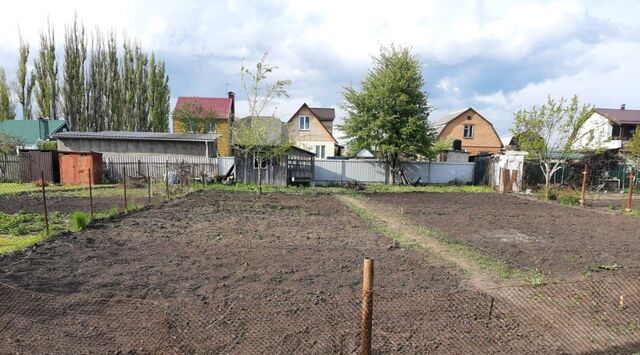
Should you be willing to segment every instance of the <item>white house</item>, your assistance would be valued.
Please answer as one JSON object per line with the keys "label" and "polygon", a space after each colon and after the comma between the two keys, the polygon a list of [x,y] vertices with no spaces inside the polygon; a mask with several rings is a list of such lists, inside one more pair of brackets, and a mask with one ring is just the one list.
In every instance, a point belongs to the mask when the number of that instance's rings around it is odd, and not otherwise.
{"label": "white house", "polygon": [[640,122],[640,110],[627,110],[624,104],[620,109],[615,109],[595,108],[580,130],[576,140],[573,145],[573,149],[603,149],[612,150],[624,148],[624,143],[631,138]]}

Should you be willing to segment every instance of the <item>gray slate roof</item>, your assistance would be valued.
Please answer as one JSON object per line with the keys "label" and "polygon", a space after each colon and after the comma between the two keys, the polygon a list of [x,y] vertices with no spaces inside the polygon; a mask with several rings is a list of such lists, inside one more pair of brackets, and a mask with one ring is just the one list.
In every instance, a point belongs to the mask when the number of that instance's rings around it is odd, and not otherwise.
{"label": "gray slate roof", "polygon": [[69,132],[54,133],[51,138],[60,139],[85,139],[108,140],[131,140],[154,141],[177,141],[208,142],[215,141],[219,135],[215,133],[202,134],[190,133],[171,133],[149,132],[108,131],[94,132]]}

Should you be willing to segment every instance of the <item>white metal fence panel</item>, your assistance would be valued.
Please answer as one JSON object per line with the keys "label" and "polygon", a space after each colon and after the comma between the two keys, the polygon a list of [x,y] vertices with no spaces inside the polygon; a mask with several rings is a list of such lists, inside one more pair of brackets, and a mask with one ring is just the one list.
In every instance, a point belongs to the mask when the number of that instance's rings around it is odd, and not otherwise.
{"label": "white metal fence panel", "polygon": [[465,183],[473,182],[473,177],[474,163],[431,163],[431,168],[428,183],[435,184],[445,184],[455,180]]}
{"label": "white metal fence panel", "polygon": [[341,183],[344,181],[343,170],[343,165],[344,161],[336,160],[317,160],[316,158],[314,169],[314,179],[316,183],[322,185],[332,183]]}
{"label": "white metal fence panel", "polygon": [[219,157],[218,160],[218,166],[219,174],[221,175],[225,175],[234,164],[234,157]]}
{"label": "white metal fence panel", "polygon": [[382,161],[358,160],[349,160],[345,162],[343,176],[344,174],[346,180],[351,181],[356,181],[364,183],[385,183],[386,179],[386,163]]}

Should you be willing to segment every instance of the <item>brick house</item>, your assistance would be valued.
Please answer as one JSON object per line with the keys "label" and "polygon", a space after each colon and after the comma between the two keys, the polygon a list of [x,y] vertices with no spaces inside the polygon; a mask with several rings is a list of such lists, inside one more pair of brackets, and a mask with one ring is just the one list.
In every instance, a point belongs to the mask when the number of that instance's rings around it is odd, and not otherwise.
{"label": "brick house", "polygon": [[472,108],[461,110],[447,114],[435,123],[434,126],[439,139],[445,139],[450,138],[454,140],[460,140],[462,145],[462,149],[469,153],[469,157],[485,154],[498,154],[503,146],[501,140],[490,121],[489,121]]}
{"label": "brick house", "polygon": [[311,108],[305,102],[292,116],[286,124],[289,140],[297,147],[316,153],[316,158],[321,159],[342,155],[343,147],[339,145],[333,134],[333,122],[335,118],[335,110],[332,108]]}
{"label": "brick house", "polygon": [[[216,118],[215,131],[218,135],[217,144],[217,151],[220,156],[233,156],[231,144],[230,129],[233,123],[235,114],[235,94],[232,92],[228,92],[228,98],[200,97],[178,97],[174,111],[193,105],[201,107],[203,111],[214,113]],[[174,120],[173,123],[173,133],[209,133],[211,132],[184,132],[182,125]]]}

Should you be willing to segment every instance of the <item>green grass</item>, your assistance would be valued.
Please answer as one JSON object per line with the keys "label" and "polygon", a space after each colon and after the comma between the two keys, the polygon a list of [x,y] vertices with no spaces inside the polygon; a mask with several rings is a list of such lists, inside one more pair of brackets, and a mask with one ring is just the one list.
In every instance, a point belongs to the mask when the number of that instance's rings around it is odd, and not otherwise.
{"label": "green grass", "polygon": [[71,221],[68,229],[75,232],[85,230],[88,225],[90,221],[90,215],[82,211],[76,211],[71,214]]}
{"label": "green grass", "polygon": [[442,193],[446,192],[469,193],[489,193],[496,192],[490,187],[486,186],[464,185],[431,185],[421,186],[399,185],[372,184],[367,186],[366,184],[365,191],[372,192],[423,192]]}
{"label": "green grass", "polygon": [[[29,183],[0,183],[0,196],[11,195],[37,193],[41,192],[42,188],[33,184]],[[52,191],[70,191],[86,189],[86,186],[76,185],[50,185],[45,188],[47,192]]]}
{"label": "green grass", "polygon": [[406,238],[400,233],[386,226],[386,224],[380,220],[373,214],[366,209],[350,203],[347,203],[348,207],[361,218],[367,222],[371,227],[373,231],[385,237],[396,241],[401,248],[411,250],[418,249],[420,244]]}
{"label": "green grass", "polygon": [[[46,227],[44,215],[41,213],[27,213],[21,212],[14,214],[8,214],[0,211],[0,235],[11,236],[23,236],[35,234],[44,231]],[[51,212],[49,215],[49,222],[50,232],[54,233],[66,229],[66,225],[68,221],[67,216],[59,212]]]}
{"label": "green grass", "polygon": [[10,236],[0,235],[0,254],[8,253],[21,250],[29,247],[35,244],[48,238],[48,236],[43,232],[37,234],[24,236]]}

